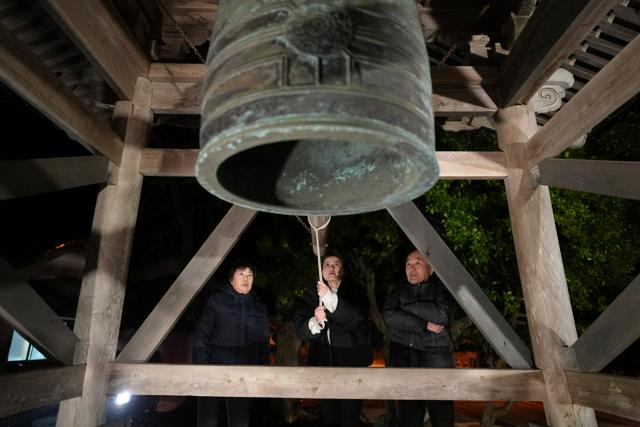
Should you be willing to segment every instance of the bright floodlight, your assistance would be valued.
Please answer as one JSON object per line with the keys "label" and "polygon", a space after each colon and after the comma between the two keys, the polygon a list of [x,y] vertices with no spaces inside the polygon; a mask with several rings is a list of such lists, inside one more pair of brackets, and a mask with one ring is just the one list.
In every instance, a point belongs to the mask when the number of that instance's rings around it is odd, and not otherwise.
{"label": "bright floodlight", "polygon": [[117,394],[116,399],[116,404],[119,405],[123,405],[129,402],[131,398],[131,393],[127,391]]}

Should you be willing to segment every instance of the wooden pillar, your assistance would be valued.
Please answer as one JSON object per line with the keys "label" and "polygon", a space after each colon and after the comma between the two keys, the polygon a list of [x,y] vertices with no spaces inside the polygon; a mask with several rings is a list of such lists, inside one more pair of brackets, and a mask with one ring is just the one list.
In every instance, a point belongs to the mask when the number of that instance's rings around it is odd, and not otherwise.
{"label": "wooden pillar", "polygon": [[576,331],[548,188],[537,183],[537,166],[531,170],[522,167],[526,164],[525,151],[526,143],[537,130],[534,112],[527,106],[522,105],[501,110],[495,115],[496,128],[501,149],[506,153],[508,176],[505,182],[513,235],[536,366],[543,371],[547,396],[544,404],[548,422],[553,426],[597,426],[594,410],[571,403],[565,369],[576,369],[575,356],[568,348],[578,339]]}
{"label": "wooden pillar", "polygon": [[56,426],[92,427],[104,423],[108,363],[115,359],[126,281],[142,183],[142,176],[139,172],[140,153],[147,141],[153,116],[150,108],[151,86],[148,80],[139,77],[132,102],[119,102],[114,112],[114,127],[117,131],[124,130],[124,149],[120,168],[111,163],[109,168],[111,181],[100,193],[96,204],[86,268],[75,320],[75,331],[82,342],[77,346],[74,363],[86,363],[82,397],[61,403]]}

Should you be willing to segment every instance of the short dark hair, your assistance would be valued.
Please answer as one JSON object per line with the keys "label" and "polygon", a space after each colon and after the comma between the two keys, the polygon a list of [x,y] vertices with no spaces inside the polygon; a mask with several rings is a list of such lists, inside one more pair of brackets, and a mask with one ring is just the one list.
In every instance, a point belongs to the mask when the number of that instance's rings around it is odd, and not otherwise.
{"label": "short dark hair", "polygon": [[342,255],[335,251],[327,251],[322,257],[322,259],[323,263],[325,259],[329,257],[335,257],[341,260],[344,265],[344,258]]}
{"label": "short dark hair", "polygon": [[238,270],[250,269],[255,279],[256,273],[256,269],[254,264],[247,260],[243,259],[237,259],[232,265],[228,272],[228,279],[230,283],[233,278],[235,272]]}

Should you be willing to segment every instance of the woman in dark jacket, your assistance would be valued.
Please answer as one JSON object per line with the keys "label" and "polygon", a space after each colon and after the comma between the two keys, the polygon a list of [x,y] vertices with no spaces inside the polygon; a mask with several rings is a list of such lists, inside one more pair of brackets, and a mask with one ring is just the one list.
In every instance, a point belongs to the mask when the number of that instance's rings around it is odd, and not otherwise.
{"label": "woman in dark jacket", "polygon": [[[315,290],[308,292],[301,306],[293,316],[299,338],[310,343],[308,362],[309,366],[327,366],[360,367],[369,366],[373,360],[369,337],[368,306],[367,296],[351,283],[343,281],[344,272],[343,261],[339,256],[331,255],[324,258],[321,274],[326,282],[318,282]],[[343,427],[352,427],[360,425],[361,400],[322,400],[321,405],[326,422],[331,425],[339,425]]]}
{"label": "woman in dark jacket", "polygon": [[[268,344],[268,323],[266,307],[251,291],[254,277],[254,268],[246,262],[237,261],[229,272],[229,284],[213,292],[207,303],[196,328],[193,347],[193,362],[200,364],[216,364],[245,365],[268,364],[269,349]],[[226,405],[228,427],[244,427],[249,426],[251,399],[246,398],[200,398],[198,402],[198,427],[217,427],[222,403]]]}

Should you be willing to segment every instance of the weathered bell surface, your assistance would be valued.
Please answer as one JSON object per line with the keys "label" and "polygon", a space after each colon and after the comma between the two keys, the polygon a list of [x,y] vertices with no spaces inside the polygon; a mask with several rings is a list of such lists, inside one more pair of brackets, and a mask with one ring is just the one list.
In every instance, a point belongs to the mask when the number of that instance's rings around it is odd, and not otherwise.
{"label": "weathered bell surface", "polygon": [[197,180],[211,193],[235,204],[269,212],[300,215],[338,215],[372,211],[404,203],[422,194],[436,182],[439,173],[434,151],[434,136],[429,65],[415,0],[221,0],[208,56],[202,108],[201,148],[196,167]]}

